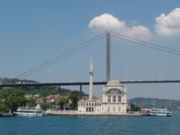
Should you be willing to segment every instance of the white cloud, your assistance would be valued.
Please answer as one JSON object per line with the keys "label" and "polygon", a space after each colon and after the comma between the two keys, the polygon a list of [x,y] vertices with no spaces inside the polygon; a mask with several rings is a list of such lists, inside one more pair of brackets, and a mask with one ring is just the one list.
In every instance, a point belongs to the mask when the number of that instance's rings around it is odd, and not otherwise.
{"label": "white cloud", "polygon": [[89,28],[90,28],[95,31],[99,31],[112,30],[123,29],[125,26],[125,22],[119,20],[115,17],[110,14],[102,14],[102,15],[95,17],[91,20],[89,24]]}
{"label": "white cloud", "polygon": [[102,14],[102,15],[95,17],[90,21],[88,27],[93,31],[99,32],[106,31],[112,31],[119,32],[119,33],[128,35],[134,37],[143,39],[141,38],[150,38],[151,34],[148,28],[147,28],[143,26],[136,26],[128,27],[125,21],[120,20],[112,15],[110,14]]}
{"label": "white cloud", "polygon": [[134,26],[130,28],[127,30],[128,31],[124,33],[128,33],[126,34],[132,37],[136,37],[139,38],[137,37],[143,38],[147,38],[147,39],[151,37],[151,33],[150,33],[149,29],[143,26]]}
{"label": "white cloud", "polygon": [[166,16],[164,13],[162,14],[158,17],[156,19],[155,29],[158,35],[163,36],[173,36],[179,34],[180,36],[180,8],[177,8],[173,10],[168,14]]}

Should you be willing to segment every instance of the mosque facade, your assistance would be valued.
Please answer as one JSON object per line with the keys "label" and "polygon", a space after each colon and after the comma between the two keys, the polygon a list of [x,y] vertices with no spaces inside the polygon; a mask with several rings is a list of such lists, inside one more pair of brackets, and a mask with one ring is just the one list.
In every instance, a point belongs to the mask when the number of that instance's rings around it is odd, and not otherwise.
{"label": "mosque facade", "polygon": [[78,112],[80,113],[99,114],[105,115],[103,114],[111,115],[115,114],[116,115],[127,114],[127,90],[125,86],[121,84],[119,80],[112,80],[108,81],[104,88],[103,86],[102,93],[102,97],[99,99],[97,99],[93,98],[93,68],[92,59],[90,63],[89,82],[89,99],[85,100],[86,99],[82,99],[78,101]]}

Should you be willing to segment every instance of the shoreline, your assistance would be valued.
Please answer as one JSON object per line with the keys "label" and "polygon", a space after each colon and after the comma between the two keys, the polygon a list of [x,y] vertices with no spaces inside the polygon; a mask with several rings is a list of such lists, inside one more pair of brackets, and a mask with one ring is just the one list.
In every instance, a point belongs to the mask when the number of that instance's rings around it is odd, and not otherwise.
{"label": "shoreline", "polygon": [[12,113],[2,113],[1,112],[0,117],[13,117],[15,115]]}
{"label": "shoreline", "polygon": [[43,116],[96,116],[94,117],[99,116],[103,116],[101,117],[106,116],[119,117],[136,117],[145,116],[143,115],[138,115],[128,114],[124,115],[126,114],[122,115],[118,115],[106,114],[100,114],[96,115],[98,114],[93,115],[87,114],[46,114]]}
{"label": "shoreline", "polygon": [[139,112],[123,113],[97,113],[83,112],[73,111],[69,111],[57,110],[59,111],[51,110],[47,110],[46,112],[45,110],[44,116],[144,116],[143,114]]}

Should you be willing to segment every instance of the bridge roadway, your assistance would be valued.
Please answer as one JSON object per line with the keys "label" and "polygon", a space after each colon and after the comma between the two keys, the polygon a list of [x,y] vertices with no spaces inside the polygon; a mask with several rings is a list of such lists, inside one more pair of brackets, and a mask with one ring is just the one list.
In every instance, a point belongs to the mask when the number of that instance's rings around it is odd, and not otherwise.
{"label": "bridge roadway", "polygon": [[[89,82],[59,82],[55,83],[24,83],[18,84],[14,83],[4,84],[0,84],[0,88],[5,87],[16,87],[23,86],[21,87],[26,86],[24,87],[31,86],[35,86],[39,87],[44,86],[78,86],[89,85]],[[140,80],[136,81],[138,80],[134,81],[136,80],[132,80],[130,81],[120,81],[121,83],[126,84],[141,84],[145,83],[143,84],[148,83],[180,83],[180,80]],[[100,81],[96,82],[93,82],[94,85],[104,85],[108,82],[104,81]]]}

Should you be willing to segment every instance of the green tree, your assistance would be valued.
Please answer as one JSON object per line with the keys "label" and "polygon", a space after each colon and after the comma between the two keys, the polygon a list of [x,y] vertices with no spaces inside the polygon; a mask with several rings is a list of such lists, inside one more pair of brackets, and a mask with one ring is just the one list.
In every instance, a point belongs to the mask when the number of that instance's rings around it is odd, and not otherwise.
{"label": "green tree", "polygon": [[48,109],[52,107],[52,104],[47,102],[42,102],[40,105],[42,110],[46,111]]}
{"label": "green tree", "polygon": [[35,100],[30,98],[31,99],[26,99],[26,105],[30,107],[32,107],[36,106],[36,104]]}
{"label": "green tree", "polygon": [[22,90],[15,88],[10,88],[6,87],[8,88],[3,88],[0,92],[0,100],[4,102],[0,105],[3,106],[4,106],[4,107],[12,112],[16,111],[17,107],[21,106],[25,106],[26,104],[26,100],[24,96],[25,92]]}
{"label": "green tree", "polygon": [[138,106],[134,104],[131,104],[131,111],[141,111],[141,107]]}
{"label": "green tree", "polygon": [[79,98],[79,91],[72,91],[68,93],[68,100],[69,98],[72,102],[71,107],[71,109],[75,110],[73,109],[77,109],[77,105]]}
{"label": "green tree", "polygon": [[56,99],[55,104],[56,105],[58,105],[62,111],[64,109],[64,105],[67,104],[68,101],[67,98],[63,97],[60,97]]}
{"label": "green tree", "polygon": [[8,109],[7,105],[3,104],[5,103],[0,103],[0,111],[8,111]]}

